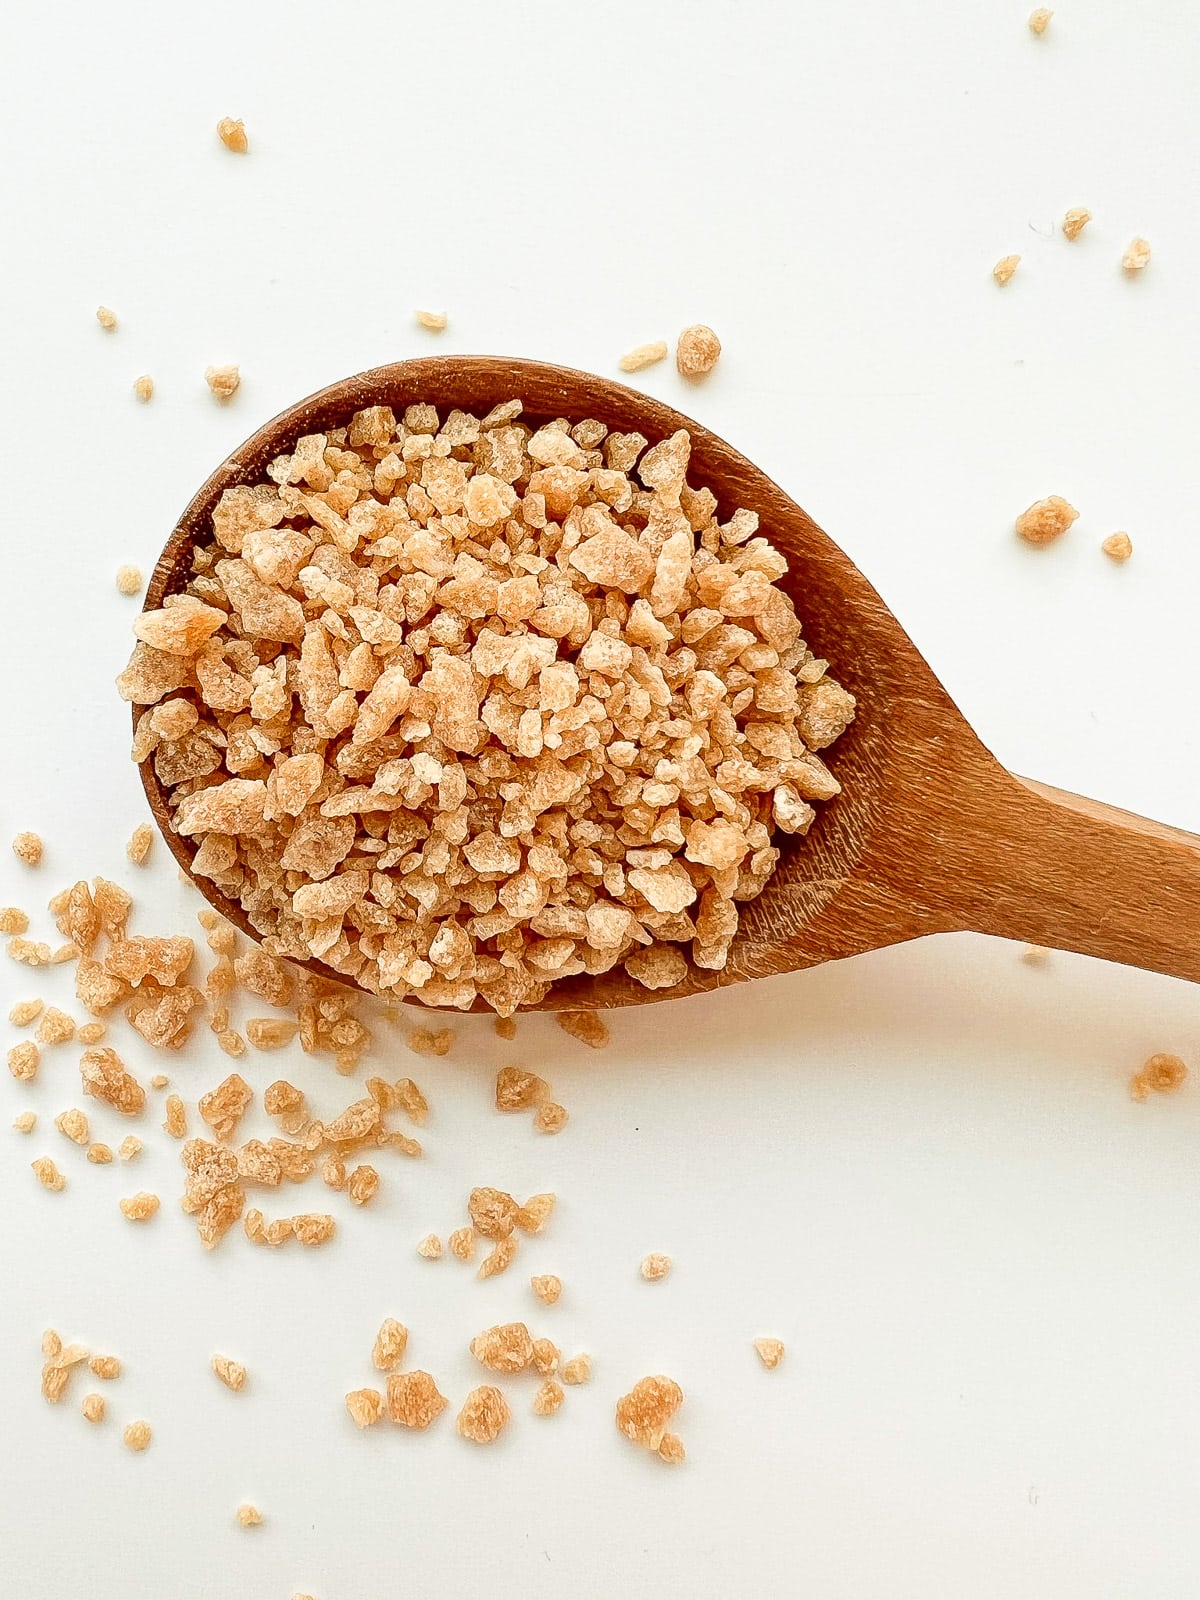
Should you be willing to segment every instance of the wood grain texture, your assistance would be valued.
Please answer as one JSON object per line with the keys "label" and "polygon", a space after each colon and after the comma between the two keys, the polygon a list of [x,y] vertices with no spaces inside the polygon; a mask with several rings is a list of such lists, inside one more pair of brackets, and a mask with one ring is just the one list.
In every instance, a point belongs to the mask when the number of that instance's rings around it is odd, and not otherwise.
{"label": "wood grain texture", "polygon": [[[348,378],[286,410],[250,437],[203,485],[168,538],[145,595],[146,610],[185,585],[193,539],[210,533],[212,509],[227,486],[262,480],[268,462],[302,434],[342,424],[362,405],[428,402],[483,414],[497,402],[520,396],[529,422],[595,416],[621,431],[640,431],[652,444],[683,426],[693,438],[690,482],[711,487],[723,518],[741,505],[759,512],[762,531],[789,560],[783,585],[794,600],[808,643],[858,699],[857,719],[828,754],[845,792],[822,808],[804,839],[782,838],[783,859],[761,897],[745,906],[726,969],[718,973],[694,969],[680,988],[652,994],[619,972],[557,984],[537,1009],[589,1008],[648,1003],[812,965],[936,932],[976,930],[1111,959],[1200,981],[1200,838],[1015,778],[988,754],[907,636],[865,578],[797,504],[755,466],[704,427],[655,400],[595,375],[514,359],[461,356],[405,361]],[[153,815],[175,857],[190,875],[195,845],[172,830],[165,796],[147,759],[140,770]],[[196,885],[211,903],[246,933],[257,936],[241,909],[202,877]],[[315,960],[309,968],[332,981],[346,981]]]}

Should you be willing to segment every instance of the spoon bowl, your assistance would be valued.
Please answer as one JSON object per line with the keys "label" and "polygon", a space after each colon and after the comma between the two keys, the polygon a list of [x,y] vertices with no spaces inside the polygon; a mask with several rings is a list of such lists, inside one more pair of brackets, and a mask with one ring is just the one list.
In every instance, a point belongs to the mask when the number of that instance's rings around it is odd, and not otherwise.
{"label": "spoon bowl", "polygon": [[[744,905],[726,966],[719,972],[690,967],[685,981],[668,991],[648,991],[620,970],[559,981],[534,1009],[586,1009],[646,1003],[785,972],[938,932],[974,930],[1082,952],[1200,981],[1200,838],[1013,777],[988,753],[876,591],[836,545],[780,487],[711,431],[653,398],[592,374],[526,360],[461,356],[403,361],[344,379],[287,409],[257,431],[212,474],[187,506],[156,564],[144,601],[148,611],[186,585],[194,541],[210,533],[212,510],[227,487],[262,480],[268,463],[302,435],[344,424],[363,406],[385,404],[397,412],[419,401],[481,414],[515,395],[524,401],[523,421],[596,417],[615,430],[640,432],[653,444],[684,427],[693,440],[688,480],[714,492],[722,519],[741,506],[758,512],[761,531],[789,562],[782,584],[794,601],[809,646],[857,698],[857,717],[829,753],[843,794],[823,805],[805,837],[777,836],[783,855],[761,895]],[[197,844],[172,830],[167,796],[148,757],[139,769],[153,815],[177,861],[214,908],[249,935],[259,937],[240,905],[191,869]],[[300,964],[334,983],[348,980],[315,959]]]}

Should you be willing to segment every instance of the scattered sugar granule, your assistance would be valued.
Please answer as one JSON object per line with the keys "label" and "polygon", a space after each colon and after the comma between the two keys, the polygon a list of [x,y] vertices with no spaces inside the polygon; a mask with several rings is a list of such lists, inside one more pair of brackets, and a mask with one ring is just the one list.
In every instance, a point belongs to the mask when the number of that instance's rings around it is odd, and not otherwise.
{"label": "scattered sugar granule", "polygon": [[1128,532],[1118,531],[1108,536],[1102,541],[1101,546],[1103,553],[1116,563],[1121,564],[1128,560],[1133,552],[1133,544]]}
{"label": "scattered sugar granule", "polygon": [[653,1252],[644,1257],[640,1265],[640,1272],[643,1279],[653,1282],[662,1280],[668,1276],[672,1268],[672,1261],[669,1255],[657,1252]]}
{"label": "scattered sugar granule", "polygon": [[123,1440],[127,1448],[135,1452],[141,1452],[146,1450],[151,1442],[152,1436],[152,1431],[148,1423],[143,1420],[139,1420],[127,1424],[123,1431]]}
{"label": "scattered sugar granule", "polygon": [[535,1295],[543,1304],[552,1305],[558,1302],[562,1292],[562,1280],[555,1274],[533,1275],[530,1280],[531,1287]]}
{"label": "scattered sugar granule", "polygon": [[396,1319],[389,1317],[384,1320],[377,1333],[372,1350],[372,1361],[377,1370],[389,1372],[399,1367],[403,1360],[408,1340],[408,1329]]}
{"label": "scattered sugar granule", "polygon": [[41,1343],[41,1352],[44,1358],[50,1360],[58,1357],[63,1349],[61,1337],[55,1329],[48,1329],[43,1332]]}
{"label": "scattered sugar granule", "polygon": [[250,1044],[256,1049],[267,1050],[282,1048],[292,1042],[296,1035],[298,1028],[297,1022],[284,1018],[252,1018],[247,1020],[245,1027],[246,1036]]}
{"label": "scattered sugar granule", "polygon": [[534,1362],[534,1342],[526,1325],[522,1321],[493,1326],[484,1330],[471,1341],[470,1351],[481,1364],[495,1372],[510,1375],[524,1370]]}
{"label": "scattered sugar granule", "polygon": [[161,1090],[167,1087],[170,1081],[168,1075],[161,1073],[155,1073],[149,1080],[150,1086],[156,1090]]}
{"label": "scattered sugar granule", "polygon": [[365,1388],[346,1393],[345,1400],[347,1409],[356,1426],[361,1429],[377,1424],[383,1413],[383,1396],[375,1389]]}
{"label": "scattered sugar granule", "polygon": [[538,1107],[532,1120],[535,1131],[550,1135],[558,1134],[567,1124],[570,1115],[563,1106],[555,1102],[548,1102]]}
{"label": "scattered sugar granule", "polygon": [[102,305],[97,308],[95,315],[99,325],[107,332],[113,332],[119,323],[115,313],[108,307]]}
{"label": "scattered sugar granule", "polygon": [[9,1022],[18,1027],[28,1026],[42,1014],[44,1007],[44,1002],[40,998],[15,1002],[9,1013]]}
{"label": "scattered sugar granule", "polygon": [[92,1356],[89,1362],[89,1367],[94,1376],[106,1381],[118,1379],[122,1370],[119,1358],[110,1355],[98,1354]]}
{"label": "scattered sugar granule", "polygon": [[214,397],[222,403],[229,402],[240,386],[240,374],[238,366],[232,365],[210,366],[205,369],[205,380]]}
{"label": "scattered sugar granule", "polygon": [[476,1233],[487,1239],[505,1239],[512,1233],[519,1206],[512,1195],[489,1186],[480,1186],[473,1189],[469,1195],[467,1208]]}
{"label": "scattered sugar granule", "polygon": [[552,1193],[542,1193],[529,1198],[524,1205],[518,1208],[513,1218],[514,1225],[529,1234],[541,1233],[553,1212],[556,1204],[556,1195]]}
{"label": "scattered sugar granule", "polygon": [[43,859],[44,847],[42,839],[37,833],[30,831],[22,831],[14,837],[12,847],[15,855],[28,866],[37,866]]}
{"label": "scattered sugar granule", "polygon": [[1130,1092],[1133,1099],[1140,1101],[1146,1100],[1150,1093],[1170,1093],[1179,1089],[1188,1076],[1188,1067],[1179,1056],[1168,1053],[1156,1053],[1145,1062],[1141,1070],[1130,1078]]}
{"label": "scattered sugar granule", "polygon": [[55,1119],[55,1125],[59,1132],[76,1144],[82,1146],[89,1143],[90,1131],[88,1117],[79,1109],[70,1109],[59,1114]]}
{"label": "scattered sugar granule", "polygon": [[49,959],[49,964],[53,965],[64,964],[78,960],[80,952],[74,941],[69,941],[54,950]]}
{"label": "scattered sugar granule", "polygon": [[1068,530],[1080,514],[1068,501],[1056,495],[1034,503],[1018,516],[1015,523],[1015,532],[1025,541],[1036,546],[1048,545]]}
{"label": "scattered sugar granule", "polygon": [[130,1197],[119,1200],[120,1210],[127,1220],[139,1222],[151,1219],[159,1210],[160,1202],[157,1195],[142,1191]]}
{"label": "scattered sugar granule", "polygon": [[354,1205],[363,1206],[372,1200],[378,1191],[380,1184],[379,1172],[371,1164],[361,1164],[353,1169],[348,1175],[346,1185],[346,1192]]}
{"label": "scattered sugar granule", "polygon": [[1040,37],[1045,33],[1054,13],[1051,9],[1040,7],[1032,12],[1028,19],[1028,27],[1035,36]]}
{"label": "scattered sugar granule", "polygon": [[686,1459],[686,1452],[683,1442],[678,1435],[668,1432],[663,1435],[656,1454],[665,1462],[674,1465],[683,1463]]}
{"label": "scattered sugar granule", "polygon": [[45,1009],[36,1034],[37,1041],[43,1045],[52,1045],[67,1042],[75,1036],[76,1026],[74,1019],[58,1008],[52,1006]]}
{"label": "scattered sugar granule", "polygon": [[514,1066],[504,1066],[497,1072],[495,1084],[495,1105],[497,1110],[506,1113],[517,1112],[533,1108],[549,1097],[550,1089],[546,1081],[537,1075]]}
{"label": "scattered sugar granule", "polygon": [[540,1338],[533,1341],[533,1364],[542,1376],[548,1376],[558,1371],[562,1351],[548,1338]]}
{"label": "scattered sugar granule", "polygon": [[1009,283],[1017,271],[1021,258],[1019,254],[1011,254],[999,259],[992,268],[992,275],[997,284],[1003,286]]}
{"label": "scattered sugar granule", "polygon": [[83,1398],[81,1409],[84,1418],[91,1423],[97,1424],[103,1421],[105,1415],[106,1405],[104,1397],[96,1393],[90,1393]]}
{"label": "scattered sugar granule", "polygon": [[40,1051],[38,1045],[32,1040],[22,1040],[7,1051],[7,1062],[10,1072],[15,1079],[22,1082],[30,1082],[36,1077],[40,1060]]}
{"label": "scattered sugar granule", "polygon": [[424,1237],[417,1246],[417,1253],[423,1258],[429,1260],[441,1259],[443,1252],[443,1248],[441,1238],[433,1233]]}
{"label": "scattered sugar granule", "polygon": [[414,314],[416,322],[422,327],[431,331],[440,332],[446,328],[448,320],[446,313],[417,309]]}
{"label": "scattered sugar granule", "polygon": [[341,1190],[345,1188],[347,1174],[344,1159],[331,1152],[323,1161],[321,1171],[322,1181],[329,1187],[336,1190]]}
{"label": "scattered sugar granule", "polygon": [[213,1090],[200,1097],[198,1107],[201,1117],[214,1131],[219,1139],[227,1142],[235,1136],[237,1126],[253,1098],[253,1092],[239,1073],[232,1073]]}
{"label": "scattered sugar granule", "polygon": [[126,846],[126,852],[130,861],[137,865],[143,864],[149,855],[154,839],[154,828],[148,823],[142,823],[135,828]]}
{"label": "scattered sugar granule", "polygon": [[658,1450],[667,1432],[667,1424],[683,1402],[682,1389],[672,1380],[660,1375],[640,1379],[631,1390],[618,1401],[615,1410],[616,1423],[621,1433],[633,1442],[652,1451]]}
{"label": "scattered sugar granule", "polygon": [[1092,218],[1092,213],[1086,207],[1076,207],[1068,210],[1065,215],[1062,224],[1062,231],[1068,240],[1074,241],[1078,238]]}
{"label": "scattered sugar granule", "polygon": [[444,1056],[449,1053],[454,1041],[454,1031],[448,1028],[434,1031],[422,1027],[411,1030],[406,1041],[409,1049],[418,1054]]}
{"label": "scattered sugar granule", "polygon": [[104,1037],[107,1031],[105,1023],[98,1021],[92,1021],[80,1026],[77,1031],[77,1037],[80,1043],[89,1046],[99,1043]]}
{"label": "scattered sugar granule", "polygon": [[245,1528],[261,1526],[264,1520],[261,1512],[254,1504],[244,1503],[238,1506],[236,1512],[236,1518],[238,1525]]}
{"label": "scattered sugar granule", "polygon": [[247,1371],[244,1365],[223,1355],[217,1354],[211,1358],[211,1368],[220,1381],[231,1391],[240,1392],[245,1386],[247,1378]]}
{"label": "scattered sugar granule", "polygon": [[[515,1039],[517,1032],[517,1025],[515,1017],[501,1017],[497,1016],[493,1023],[494,1032],[502,1039],[508,1041]],[[14,929],[9,931],[21,932],[25,929]]]}
{"label": "scattered sugar granule", "polygon": [[66,1179],[61,1173],[52,1159],[48,1157],[40,1157],[30,1164],[40,1183],[46,1188],[54,1192],[59,1192],[66,1188]]}
{"label": "scattered sugar granule", "polygon": [[234,153],[244,154],[248,152],[248,140],[242,118],[223,117],[218,123],[216,131],[220,140],[224,147]]}
{"label": "scattered sugar granule", "polygon": [[535,1396],[532,1408],[536,1416],[549,1416],[555,1414],[561,1407],[565,1398],[565,1392],[560,1382],[554,1378],[548,1378],[540,1386]]}
{"label": "scattered sugar granule", "polygon": [[153,377],[148,374],[142,374],[134,381],[133,390],[136,398],[143,403],[147,403],[152,399],[155,387]]}
{"label": "scattered sugar granule", "polygon": [[96,1142],[89,1145],[86,1154],[87,1160],[93,1164],[111,1164],[113,1160],[113,1152],[107,1144],[100,1142]]}
{"label": "scattered sugar granule", "polygon": [[51,951],[49,945],[42,941],[32,941],[21,938],[11,938],[6,945],[6,952],[10,959],[32,967],[39,967],[51,964]]}
{"label": "scattered sugar granule", "polygon": [[606,1046],[609,1041],[609,1032],[607,1026],[597,1013],[592,1011],[577,1012],[559,1011],[556,1015],[556,1020],[560,1028],[566,1033],[592,1048],[598,1049]]}
{"label": "scattered sugar granule", "polygon": [[183,1139],[187,1133],[185,1104],[178,1094],[173,1093],[167,1096],[165,1103],[165,1118],[162,1126],[169,1136],[175,1139]]}
{"label": "scattered sugar granule", "polygon": [[565,1384],[574,1386],[585,1384],[590,1380],[592,1368],[592,1356],[587,1353],[582,1353],[568,1360],[562,1368],[562,1380]]}
{"label": "scattered sugar granule", "polygon": [[484,1385],[473,1389],[467,1397],[457,1417],[456,1428],[460,1436],[478,1444],[488,1444],[495,1441],[511,1418],[511,1412],[500,1390],[492,1385]]}
{"label": "scattered sugar granule", "polygon": [[128,1162],[136,1158],[143,1147],[142,1142],[137,1136],[129,1135],[122,1140],[117,1152],[119,1159],[123,1162]]}
{"label": "scattered sugar granule", "polygon": [[719,338],[711,328],[698,324],[685,328],[678,338],[676,353],[676,362],[679,373],[688,380],[705,376],[713,370],[721,355],[721,346]]}
{"label": "scattered sugar granule", "polygon": [[111,1047],[103,1046],[87,1049],[81,1058],[80,1071],[84,1094],[105,1101],[124,1115],[138,1115],[144,1108],[146,1092],[126,1070],[121,1059]]}
{"label": "scattered sugar granule", "polygon": [[504,1272],[511,1264],[517,1252],[518,1241],[514,1235],[498,1240],[492,1249],[480,1264],[477,1275],[479,1279],[483,1280]]}
{"label": "scattered sugar granule", "polygon": [[27,914],[18,907],[2,907],[0,911],[0,934],[9,935],[21,935],[27,932],[29,927],[29,919]]}
{"label": "scattered sugar granule", "polygon": [[37,1120],[36,1113],[29,1110],[18,1115],[14,1120],[12,1125],[15,1130],[23,1134],[31,1133],[35,1128]]}
{"label": "scattered sugar granule", "polygon": [[1127,276],[1139,275],[1149,263],[1151,256],[1151,248],[1147,240],[1141,237],[1136,237],[1131,242],[1123,255],[1121,265]]}
{"label": "scattered sugar granule", "polygon": [[448,1401],[438,1390],[434,1379],[429,1373],[418,1369],[410,1372],[390,1374],[387,1384],[387,1409],[391,1420],[401,1426],[417,1429],[424,1429],[430,1426],[447,1406]]}
{"label": "scattered sugar granule", "polygon": [[641,371],[663,360],[668,353],[668,345],[663,341],[656,341],[637,346],[620,356],[618,363],[620,370],[630,373]]}
{"label": "scattered sugar granule", "polygon": [[778,1367],[785,1354],[785,1346],[778,1338],[760,1337],[753,1341],[754,1347],[764,1367],[768,1370],[773,1370]]}
{"label": "scattered sugar granule", "polygon": [[1042,965],[1048,961],[1051,953],[1047,948],[1031,944],[1024,947],[1021,953],[1021,960],[1025,963],[1031,965]]}
{"label": "scattered sugar granule", "polygon": [[457,1259],[463,1262],[470,1262],[473,1258],[475,1252],[476,1240],[475,1230],[471,1227],[464,1227],[452,1231],[448,1238],[447,1244],[450,1251]]}

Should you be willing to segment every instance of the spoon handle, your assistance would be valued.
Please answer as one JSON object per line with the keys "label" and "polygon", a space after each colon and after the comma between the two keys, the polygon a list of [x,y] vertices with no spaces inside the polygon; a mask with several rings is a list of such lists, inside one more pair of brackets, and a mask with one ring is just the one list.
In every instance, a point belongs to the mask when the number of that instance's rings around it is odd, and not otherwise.
{"label": "spoon handle", "polygon": [[1200,837],[1087,799],[1006,774],[959,841],[975,858],[974,871],[959,877],[958,909],[963,925],[975,930],[1085,954],[1200,982]]}

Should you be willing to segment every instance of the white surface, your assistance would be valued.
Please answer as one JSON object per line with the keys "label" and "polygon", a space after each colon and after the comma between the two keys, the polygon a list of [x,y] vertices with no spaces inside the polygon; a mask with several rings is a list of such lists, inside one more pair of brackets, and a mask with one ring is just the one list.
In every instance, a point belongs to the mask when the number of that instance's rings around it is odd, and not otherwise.
{"label": "white surface", "polygon": [[[1027,34],[1024,4],[569,4],[84,6],[11,13],[3,67],[6,484],[2,835],[39,826],[50,846],[36,875],[0,852],[0,898],[31,905],[85,872],[136,878],[143,931],[187,928],[195,906],[164,861],[122,873],[122,841],[144,812],[111,679],[127,652],[133,608],[111,586],[119,562],[152,560],[190,492],[229,448],[284,404],[350,371],[415,352],[469,350],[538,356],[612,373],[621,350],[704,319],[726,343],[718,374],[687,392],[667,364],[643,375],[646,388],[693,412],[774,473],[868,572],[993,749],[1019,771],[1200,828],[1194,470],[1197,406],[1196,30],[1186,4],[1063,0],[1045,40]],[[616,1017],[611,1051],[596,1057],[537,1020],[508,1048],[470,1018],[449,1061],[413,1066],[435,1103],[424,1163],[385,1165],[386,1192],[325,1251],[303,1257],[253,1251],[236,1235],[208,1258],[177,1209],[176,1149],[151,1135],[140,1167],[90,1168],[51,1126],[79,1098],[73,1049],[50,1051],[34,1089],[1,1083],[0,1593],[122,1600],[512,1596],[791,1595],[890,1600],[1182,1600],[1197,1593],[1200,1091],[1134,1106],[1124,1080],[1151,1049],[1197,1053],[1197,992],[1186,985],[1064,957],[1035,971],[1009,945],[947,938],[715,997]],[[447,1418],[427,1437],[354,1433],[340,1397],[370,1379],[370,1339],[385,1313],[412,1326],[411,1354],[457,1400],[474,1380],[466,1340],[511,1315],[596,1358],[595,1380],[549,1422],[529,1416],[532,1385],[514,1381],[512,1434],[491,1453],[465,1446]],[[416,1240],[456,1225],[469,1187],[558,1190],[561,1211],[508,1276],[481,1286],[453,1261],[419,1262]],[[104,1428],[38,1398],[38,1336],[47,1323],[126,1359]],[[654,1370],[683,1383],[687,1468],[673,1473],[624,1444],[610,1422],[615,1396]],[[489,1110],[490,1069],[508,1054],[547,1072],[573,1118],[556,1141]],[[1071,497],[1081,520],[1052,551],[1017,549],[1012,516],[1049,492]],[[190,1100],[230,1065],[201,1039],[168,1069]],[[144,1185],[169,1198],[150,1227],[123,1223],[116,1198]],[[285,1064],[330,1110],[347,1086],[290,1051]],[[240,361],[243,390],[227,409],[207,397],[204,366]],[[206,1370],[214,1349],[247,1361],[251,1388],[230,1396]],[[48,1150],[71,1177],[63,1196],[39,1191],[27,1162]],[[246,118],[252,155],[228,156],[212,133],[222,114]],[[558,1308],[537,1309],[526,1275],[552,1269],[568,1284]],[[5,965],[2,1000],[69,986]],[[1118,257],[1136,232],[1155,248],[1142,281],[1123,280]],[[788,1340],[785,1366],[765,1375],[749,1342],[767,1331]],[[647,1287],[635,1269],[648,1248],[674,1253],[673,1277]],[[156,1431],[145,1457],[121,1449],[119,1425],[143,1415]],[[1132,533],[1135,559],[1116,570],[1097,551],[1115,527]],[[440,339],[412,326],[414,305],[446,306],[451,327]],[[1074,246],[1055,227],[1078,203],[1096,218]],[[1011,250],[1025,257],[1011,287],[997,291],[989,267]],[[266,1526],[244,1533],[232,1520],[241,1499],[262,1505]],[[42,1118],[32,1140],[7,1130],[26,1105]],[[143,370],[159,385],[147,408],[129,390]],[[92,319],[101,301],[122,319],[110,337]],[[261,1086],[285,1063],[265,1057],[248,1068]]]}

